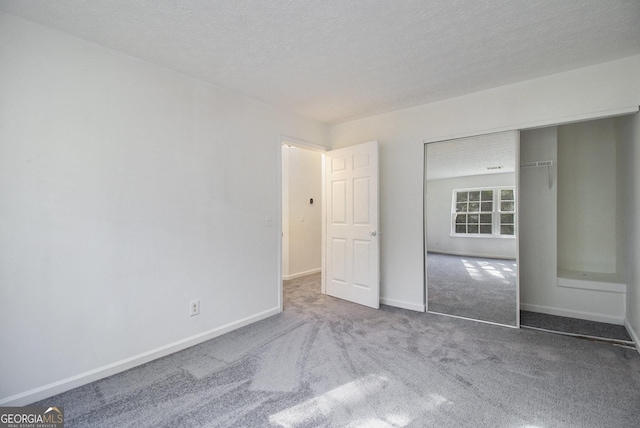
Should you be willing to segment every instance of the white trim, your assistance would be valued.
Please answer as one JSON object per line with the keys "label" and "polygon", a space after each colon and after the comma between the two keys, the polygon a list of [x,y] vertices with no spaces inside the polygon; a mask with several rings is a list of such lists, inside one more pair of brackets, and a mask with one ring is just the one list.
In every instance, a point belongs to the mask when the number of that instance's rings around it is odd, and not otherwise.
{"label": "white trim", "polygon": [[574,318],[620,325],[624,325],[624,317],[618,317],[602,314],[558,308],[551,307],[533,304],[521,303],[520,306],[521,310],[559,316],[569,317]]}
{"label": "white trim", "polygon": [[635,331],[627,319],[625,319],[624,324],[624,325],[631,337],[634,342],[635,342],[637,351],[640,353],[640,339]]}
{"label": "white trim", "polygon": [[480,239],[484,238],[489,239],[514,239],[517,237],[514,235],[500,235],[486,234],[482,234],[476,233],[478,234],[467,233],[465,234],[461,233],[455,234],[457,233],[450,233],[448,237],[455,238],[471,238],[475,239],[480,238]]}
{"label": "white trim", "polygon": [[409,310],[421,312],[425,312],[426,309],[424,304],[416,304],[416,303],[380,297],[380,302],[381,304],[395,307]]}
{"label": "white trim", "polygon": [[277,196],[277,201],[276,201],[278,209],[276,214],[277,252],[277,275],[278,281],[276,301],[278,302],[278,307],[280,311],[283,311],[283,283],[282,279],[283,271],[283,194],[283,148],[282,150],[283,141],[280,135],[277,142]]}
{"label": "white trim", "polygon": [[516,252],[515,256],[516,260],[516,327],[520,329],[521,321],[521,310],[520,275],[520,241],[519,237],[520,229],[520,196],[520,164],[521,134],[520,130],[515,130],[515,144],[516,158],[518,161],[516,162],[515,179],[515,196],[514,194],[515,202],[515,214],[514,235],[516,239]]}
{"label": "white trim", "polygon": [[279,145],[286,144],[293,146],[307,149],[323,153],[329,150],[325,147],[320,145],[289,137],[281,135],[279,135],[278,138]]}
{"label": "white trim", "polygon": [[281,164],[279,170],[281,174],[280,178],[281,196],[282,194],[280,204],[282,208],[282,219],[280,223],[282,228],[279,234],[281,239],[282,257],[281,269],[282,269],[281,275],[283,279],[289,275],[289,263],[290,259],[289,246],[289,189],[289,170],[290,166],[289,157],[290,159],[289,150],[284,150],[284,143],[281,146]]}
{"label": "white trim", "polygon": [[322,198],[321,223],[322,223],[321,232],[321,293],[326,295],[326,279],[325,275],[326,269],[326,231],[327,227],[326,224],[327,220],[326,199],[326,159],[325,153],[321,153],[321,190]]}
{"label": "white trim", "polygon": [[616,293],[626,293],[626,284],[618,283],[606,282],[590,280],[586,279],[586,280],[558,277],[557,279],[559,287],[575,288],[580,289],[602,291]]}
{"label": "white trim", "polygon": [[124,371],[193,346],[237,329],[280,313],[281,309],[276,307],[222,326],[175,342],[98,368],[8,397],[0,399],[0,406],[23,406],[98,380]]}
{"label": "white trim", "polygon": [[289,280],[309,275],[317,273],[322,272],[322,268],[318,268],[306,271],[288,275],[283,275],[283,280]]}
{"label": "white trim", "polygon": [[518,131],[527,130],[551,126],[563,125],[578,122],[597,119],[601,119],[637,113],[640,110],[638,105],[623,107],[609,110],[599,111],[583,114],[554,118],[533,122],[522,123],[517,125],[479,130],[457,134],[448,135],[423,139],[423,143],[430,143],[454,139],[497,133],[508,131]]}
{"label": "white trim", "polygon": [[427,276],[428,272],[427,257],[428,254],[427,237],[427,174],[426,170],[427,166],[427,145],[423,143],[423,166],[422,170],[423,174],[422,185],[423,185],[422,200],[423,204],[422,209],[423,231],[422,235],[423,243],[423,256],[422,260],[423,268],[423,285],[422,289],[423,299],[422,305],[425,311],[426,311],[428,299],[428,289]]}

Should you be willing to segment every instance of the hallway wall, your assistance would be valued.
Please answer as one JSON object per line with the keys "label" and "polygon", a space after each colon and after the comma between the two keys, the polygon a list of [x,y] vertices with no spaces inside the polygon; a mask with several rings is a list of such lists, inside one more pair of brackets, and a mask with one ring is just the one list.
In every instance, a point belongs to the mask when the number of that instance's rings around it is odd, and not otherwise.
{"label": "hallway wall", "polygon": [[[303,275],[320,271],[321,267],[322,225],[322,153],[298,147],[289,147],[283,145],[283,199],[288,203],[282,208],[288,212],[283,213],[283,238],[288,246],[288,260],[283,260],[283,266],[287,266],[287,271],[283,271],[283,279],[289,279]],[[314,203],[309,203],[312,198]]]}

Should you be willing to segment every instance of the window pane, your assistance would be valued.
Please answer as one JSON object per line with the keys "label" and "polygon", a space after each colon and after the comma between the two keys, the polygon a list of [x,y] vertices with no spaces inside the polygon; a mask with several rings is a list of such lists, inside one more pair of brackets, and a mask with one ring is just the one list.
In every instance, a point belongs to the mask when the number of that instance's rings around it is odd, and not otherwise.
{"label": "window pane", "polygon": [[457,192],[457,197],[456,201],[459,202],[466,202],[468,199],[468,193],[466,192]]}
{"label": "window pane", "polygon": [[469,212],[479,212],[480,210],[480,203],[478,202],[470,202],[469,205]]}
{"label": "window pane", "polygon": [[457,214],[455,219],[455,223],[466,223],[466,218],[467,216],[463,214]]}
{"label": "window pane", "polygon": [[478,223],[479,221],[479,215],[477,214],[469,214],[467,217],[467,222],[470,223]]}
{"label": "window pane", "polygon": [[501,214],[500,216],[500,220],[502,224],[513,224],[514,222],[514,214]]}
{"label": "window pane", "polygon": [[469,224],[468,227],[468,233],[478,233],[479,231],[479,226],[476,224]]}
{"label": "window pane", "polygon": [[492,201],[493,199],[493,191],[491,190],[486,190],[481,192],[481,200],[484,201]]}
{"label": "window pane", "polygon": [[501,200],[514,200],[514,193],[513,189],[502,189],[501,192]]}
{"label": "window pane", "polygon": [[467,203],[463,203],[465,202],[461,203],[457,203],[456,206],[456,212],[466,212],[467,210]]}
{"label": "window pane", "polygon": [[469,201],[479,201],[480,199],[480,191],[472,191],[467,193],[469,193]]}
{"label": "window pane", "polygon": [[492,215],[490,214],[481,214],[480,217],[480,223],[491,224],[492,222]]}
{"label": "window pane", "polygon": [[501,226],[500,230],[502,235],[514,235],[514,226],[512,225],[501,225]]}
{"label": "window pane", "polygon": [[466,225],[462,224],[462,225],[457,224],[455,229],[456,233],[466,233]]}
{"label": "window pane", "polygon": [[491,234],[492,232],[492,226],[490,225],[485,225],[481,224],[480,227],[480,233],[483,234]]}
{"label": "window pane", "polygon": [[492,212],[493,210],[492,206],[492,202],[481,202],[481,211],[486,212]]}
{"label": "window pane", "polygon": [[515,206],[514,202],[501,202],[501,211],[515,211]]}

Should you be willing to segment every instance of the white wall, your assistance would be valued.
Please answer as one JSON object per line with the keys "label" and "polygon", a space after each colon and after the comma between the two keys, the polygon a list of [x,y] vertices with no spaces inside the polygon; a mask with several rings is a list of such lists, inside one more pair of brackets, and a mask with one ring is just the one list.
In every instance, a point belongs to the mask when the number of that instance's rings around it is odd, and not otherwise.
{"label": "white wall", "polygon": [[618,264],[617,201],[616,195],[617,179],[616,154],[616,142],[614,119],[610,118],[558,126],[558,268],[562,270],[616,274]]}
{"label": "white wall", "polygon": [[[24,404],[202,340],[280,310],[278,259],[280,205],[278,199],[280,146],[277,135],[289,135],[320,144],[326,139],[326,126],[209,85],[186,76],[1,13],[0,20],[0,337],[3,353],[0,363],[0,403]],[[189,300],[200,298],[201,315],[189,317]],[[266,227],[265,216],[273,218],[273,227]]]}
{"label": "white wall", "polygon": [[618,139],[621,143],[619,147],[620,151],[619,163],[624,173],[627,190],[625,200],[625,229],[626,243],[625,247],[627,291],[626,298],[626,324],[629,330],[633,331],[637,344],[640,340],[640,279],[640,225],[638,221],[640,217],[640,113],[632,116],[617,119]]}
{"label": "white wall", "polygon": [[624,59],[493,89],[477,93],[336,125],[330,127],[330,141],[333,149],[376,139],[380,144],[381,240],[381,291],[383,303],[418,309],[423,306],[423,140],[434,141],[447,138],[547,125],[610,113],[615,110],[640,105],[640,55]]}
{"label": "white wall", "polygon": [[[321,267],[322,197],[322,153],[297,147],[291,148],[283,145],[283,188],[283,201],[286,192],[287,205],[282,207],[288,212],[282,216],[286,217],[284,224],[285,232],[283,238],[288,243],[288,259],[286,263],[289,269],[283,273],[283,278],[287,279],[319,271]],[[309,202],[312,197],[315,203]]]}
{"label": "white wall", "polygon": [[504,186],[515,186],[515,173],[504,173],[431,180],[427,180],[426,203],[426,225],[427,247],[429,251],[469,256],[503,258],[509,259],[516,257],[516,240],[512,238],[478,237],[451,236],[452,210],[452,194],[454,189],[474,188]]}

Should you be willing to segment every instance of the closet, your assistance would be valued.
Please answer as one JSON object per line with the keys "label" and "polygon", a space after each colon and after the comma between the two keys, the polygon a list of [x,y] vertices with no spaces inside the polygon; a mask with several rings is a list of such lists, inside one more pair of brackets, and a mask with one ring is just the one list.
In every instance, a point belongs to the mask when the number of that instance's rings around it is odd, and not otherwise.
{"label": "closet", "polygon": [[523,131],[520,132],[519,210],[520,292],[520,309],[525,311],[620,325],[624,324],[625,314],[625,204],[627,190],[625,163],[623,158],[627,144],[631,144],[624,131],[633,116],[621,116]]}

